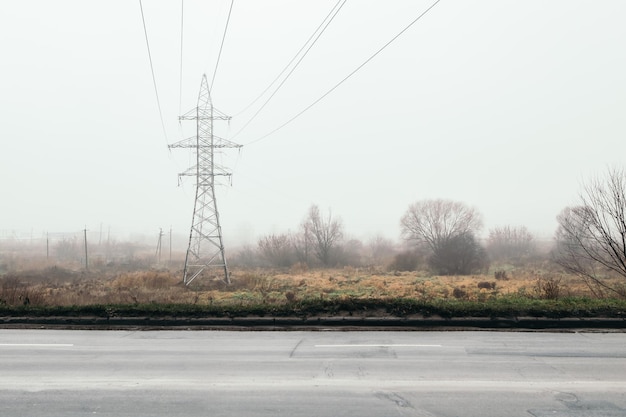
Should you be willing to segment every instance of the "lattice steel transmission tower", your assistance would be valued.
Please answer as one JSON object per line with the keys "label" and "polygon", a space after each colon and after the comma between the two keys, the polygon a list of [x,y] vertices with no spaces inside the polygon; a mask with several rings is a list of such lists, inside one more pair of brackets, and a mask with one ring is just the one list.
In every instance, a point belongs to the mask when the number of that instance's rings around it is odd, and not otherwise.
{"label": "lattice steel transmission tower", "polygon": [[230,177],[230,173],[223,167],[215,163],[215,154],[226,148],[239,148],[243,146],[213,135],[213,120],[230,120],[230,118],[213,107],[206,76],[203,74],[197,107],[179,117],[179,120],[195,120],[197,125],[196,135],[173,144],[169,148],[186,148],[193,149],[196,157],[196,165],[189,168],[178,176],[196,176],[196,193],[188,248],[185,261],[183,280],[186,286],[202,274],[206,269],[215,267],[223,269],[225,282],[230,283],[230,276],[225,256],[221,229],[215,194],[216,177],[221,176]]}

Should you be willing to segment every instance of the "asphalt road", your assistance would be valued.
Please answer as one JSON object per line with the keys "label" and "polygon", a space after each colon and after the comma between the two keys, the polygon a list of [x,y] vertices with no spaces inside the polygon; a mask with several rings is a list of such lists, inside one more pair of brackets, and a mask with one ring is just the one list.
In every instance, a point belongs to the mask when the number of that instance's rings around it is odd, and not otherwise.
{"label": "asphalt road", "polygon": [[58,417],[87,416],[329,416],[512,417],[605,417],[626,416],[626,333],[416,332],[342,332],[108,331],[0,330],[0,416]]}

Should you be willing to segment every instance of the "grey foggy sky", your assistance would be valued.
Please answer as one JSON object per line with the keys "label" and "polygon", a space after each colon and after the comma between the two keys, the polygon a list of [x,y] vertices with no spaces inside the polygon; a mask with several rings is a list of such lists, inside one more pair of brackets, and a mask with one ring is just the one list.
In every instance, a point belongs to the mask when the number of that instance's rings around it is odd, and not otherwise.
{"label": "grey foggy sky", "polygon": [[[379,234],[398,240],[400,218],[413,201],[434,198],[454,199],[478,208],[484,216],[486,230],[495,226],[522,225],[543,236],[552,236],[559,210],[575,202],[581,182],[614,166],[623,166],[626,148],[626,2],[602,0],[444,0],[366,66],[302,116],[265,139],[251,143],[281,125],[340,81],[426,9],[433,1],[358,1],[348,1],[324,34],[266,108],[234,140],[245,147],[225,154],[222,163],[233,170],[232,186],[219,187],[217,197],[226,244],[253,243],[259,235],[296,229],[312,203],[342,218],[348,234],[363,239]],[[187,235],[193,207],[194,184],[188,177],[179,188],[176,174],[189,166],[190,154],[183,150],[168,150],[166,145],[194,134],[193,122],[178,123],[178,116],[195,106],[202,73],[212,77],[230,1],[185,1],[182,92],[179,87],[181,1],[143,0],[144,10],[165,128],[161,126],[150,69],[138,1],[40,1],[0,2],[1,65],[0,70],[0,230],[68,232],[103,225],[116,234],[157,233],[160,227]],[[258,105],[238,114],[276,77],[337,1],[236,0],[212,94],[215,107],[234,117],[230,123],[216,122],[216,134],[231,139],[258,109]]]}

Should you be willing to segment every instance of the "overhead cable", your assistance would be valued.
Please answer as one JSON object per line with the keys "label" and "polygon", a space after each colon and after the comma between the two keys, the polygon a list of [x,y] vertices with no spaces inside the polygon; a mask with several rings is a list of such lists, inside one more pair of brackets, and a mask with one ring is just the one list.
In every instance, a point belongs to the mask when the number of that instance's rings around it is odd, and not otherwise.
{"label": "overhead cable", "polygon": [[184,34],[184,0],[181,0],[181,12],[180,35],[180,55],[179,78],[179,115],[182,111],[182,94],[183,72],[183,56]]}
{"label": "overhead cable", "polygon": [[[341,9],[345,4],[347,0],[339,0],[335,6],[320,25],[309,39],[292,60],[285,69],[289,66],[298,55],[311,40],[314,35],[315,38],[309,45],[302,55],[285,77],[273,92],[256,112],[232,138],[234,138],[240,134],[256,117],[265,107],[280,89],[288,79],[324,32],[325,31]],[[281,74],[285,71],[284,69]]]}
{"label": "overhead cable", "polygon": [[[310,36],[298,51],[285,66],[281,71],[269,85],[250,103],[244,108],[232,116],[235,117],[239,115],[247,110],[259,100],[280,78],[288,69],[291,65],[298,57],[324,25],[325,23],[331,16],[335,10],[343,1],[344,4],[346,0],[339,0],[333,7],[328,14]],[[343,7],[343,4],[340,5]]]}
{"label": "overhead cable", "polygon": [[215,67],[211,83],[208,91],[212,91],[220,60],[226,36],[233,7],[234,1],[235,0],[231,0],[231,3],[223,35]]}
{"label": "overhead cable", "polygon": [[151,71],[157,104],[161,123],[166,143],[169,143],[164,122],[162,110],[160,102],[154,68],[148,37],[145,18],[142,4],[141,0],[139,2],[144,31],[147,49]]}
{"label": "overhead cable", "polygon": [[390,40],[380,48],[355,69],[336,84],[316,100],[308,106],[279,126],[266,134],[243,145],[246,146],[260,141],[275,133],[292,122],[314,106],[321,101],[346,81],[367,64],[417,22],[442,0],[437,0],[411,22]]}

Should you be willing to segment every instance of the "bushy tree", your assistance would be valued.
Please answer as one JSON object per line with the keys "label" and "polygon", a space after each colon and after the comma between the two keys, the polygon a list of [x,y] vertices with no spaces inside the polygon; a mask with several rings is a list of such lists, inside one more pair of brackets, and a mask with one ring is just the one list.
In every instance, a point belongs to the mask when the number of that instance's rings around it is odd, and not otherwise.
{"label": "bushy tree", "polygon": [[463,203],[449,200],[439,199],[418,201],[410,206],[400,221],[402,234],[406,239],[420,242],[424,242],[434,250],[455,236],[466,233],[477,233],[482,227],[482,217],[476,209],[467,206]]}
{"label": "bushy tree", "polygon": [[473,236],[482,228],[482,217],[477,210],[459,202],[448,200],[439,199],[418,201],[410,206],[401,220],[401,227],[402,235],[408,240],[421,244],[426,244],[431,250],[429,265],[437,272],[443,274],[468,274],[472,273],[485,264],[487,258],[484,250]]}
{"label": "bushy tree", "polygon": [[486,251],[475,238],[472,233],[467,232],[455,235],[446,240],[429,258],[429,265],[437,274],[444,275],[467,275],[475,273],[483,272],[488,269],[489,265],[488,257]]}

